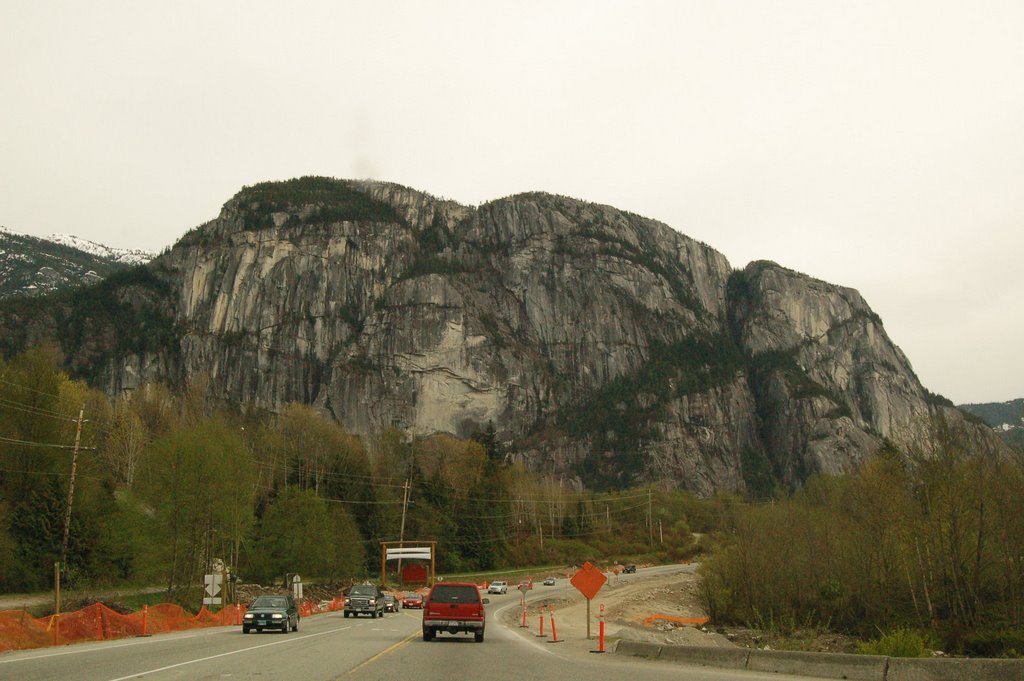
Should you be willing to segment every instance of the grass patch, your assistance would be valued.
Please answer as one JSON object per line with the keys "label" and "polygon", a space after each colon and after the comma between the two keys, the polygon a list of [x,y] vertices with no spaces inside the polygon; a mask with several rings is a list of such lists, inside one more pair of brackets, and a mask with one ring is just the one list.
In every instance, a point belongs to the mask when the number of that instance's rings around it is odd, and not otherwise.
{"label": "grass patch", "polygon": [[925,637],[915,630],[908,628],[899,628],[887,634],[883,634],[879,639],[858,645],[858,652],[862,654],[912,658],[928,656]]}

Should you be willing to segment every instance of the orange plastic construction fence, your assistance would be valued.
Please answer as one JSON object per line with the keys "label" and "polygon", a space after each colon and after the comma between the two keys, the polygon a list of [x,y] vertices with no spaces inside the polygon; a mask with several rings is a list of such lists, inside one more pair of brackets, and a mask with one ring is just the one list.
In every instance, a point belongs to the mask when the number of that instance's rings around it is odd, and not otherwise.
{"label": "orange plastic construction fence", "polygon": [[[126,615],[121,614],[101,604],[96,603],[79,610],[37,619],[24,610],[0,611],[0,652],[75,643],[85,641],[95,641],[149,635],[166,632],[207,627],[240,625],[247,607],[227,605],[215,614],[204,607],[195,616],[176,604],[163,603]],[[299,602],[300,617],[344,609],[344,597],[316,603],[306,599]]]}
{"label": "orange plastic construction fence", "polygon": [[0,611],[0,651],[32,648],[88,641],[106,640],[203,627],[232,625],[240,623],[245,607],[229,605],[214,614],[203,607],[196,616],[173,604],[161,604],[126,615],[117,612],[97,602],[80,610],[36,619],[24,611]]}

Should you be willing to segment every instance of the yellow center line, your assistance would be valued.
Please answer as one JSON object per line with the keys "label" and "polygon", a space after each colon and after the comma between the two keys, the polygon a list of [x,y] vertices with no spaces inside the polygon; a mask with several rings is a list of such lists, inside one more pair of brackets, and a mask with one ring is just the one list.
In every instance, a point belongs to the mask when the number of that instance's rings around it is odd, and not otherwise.
{"label": "yellow center line", "polygon": [[353,674],[364,667],[367,666],[378,659],[393,652],[406,644],[418,636],[420,636],[420,632],[414,632],[413,634],[383,650],[375,655],[349,670],[347,673],[349,675]]}

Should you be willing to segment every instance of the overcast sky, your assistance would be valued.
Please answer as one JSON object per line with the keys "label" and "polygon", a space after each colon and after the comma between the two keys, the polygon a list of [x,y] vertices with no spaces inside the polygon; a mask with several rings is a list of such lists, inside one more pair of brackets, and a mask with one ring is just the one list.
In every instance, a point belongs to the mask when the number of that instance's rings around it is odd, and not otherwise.
{"label": "overcast sky", "polygon": [[861,291],[928,388],[960,403],[1024,398],[1024,157],[1024,2],[909,0],[630,1],[400,2],[193,2],[0,0],[0,223],[11,231],[41,236],[65,232],[113,246],[160,250],[208,219],[243,185],[310,174],[393,181],[469,204],[535,189],[617,206],[661,221],[720,250],[737,269],[760,258]]}

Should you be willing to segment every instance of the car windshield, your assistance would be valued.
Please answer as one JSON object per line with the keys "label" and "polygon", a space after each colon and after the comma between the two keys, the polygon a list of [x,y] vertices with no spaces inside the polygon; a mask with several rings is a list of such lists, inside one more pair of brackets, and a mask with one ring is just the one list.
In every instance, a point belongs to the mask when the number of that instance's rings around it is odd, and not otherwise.
{"label": "car windshield", "polygon": [[366,585],[358,585],[351,588],[349,594],[351,595],[368,596],[372,596],[376,595],[376,591],[375,587]]}
{"label": "car windshield", "polygon": [[254,601],[251,607],[256,608],[282,608],[286,607],[286,599],[281,597],[273,597],[261,596]]}

